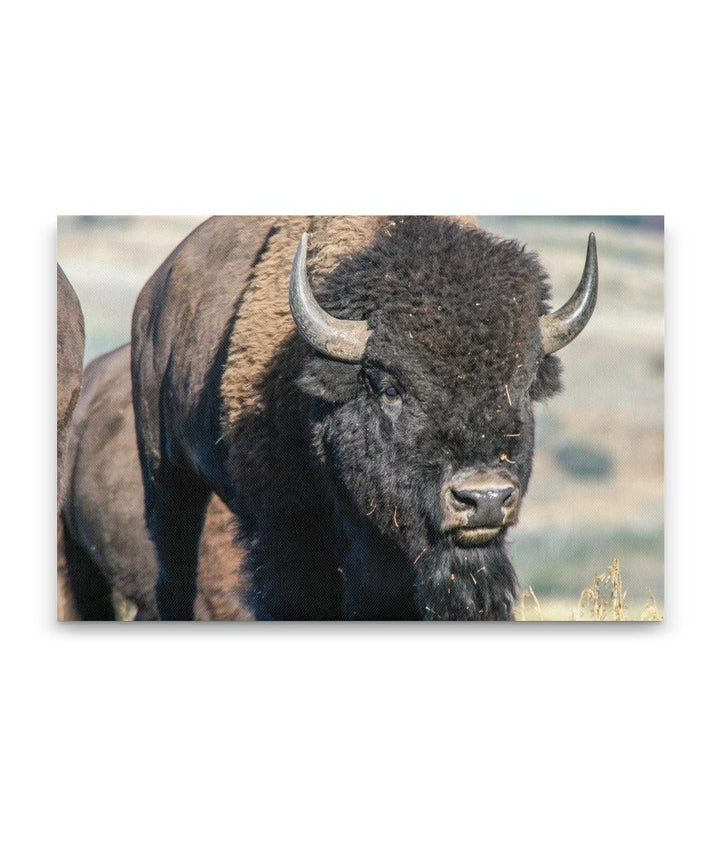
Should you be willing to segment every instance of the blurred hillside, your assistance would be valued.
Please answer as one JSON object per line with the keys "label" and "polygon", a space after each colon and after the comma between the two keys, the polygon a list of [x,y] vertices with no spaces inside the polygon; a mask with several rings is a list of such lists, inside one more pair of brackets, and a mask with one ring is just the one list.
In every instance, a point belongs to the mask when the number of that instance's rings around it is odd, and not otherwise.
{"label": "blurred hillside", "polygon": [[85,362],[129,340],[133,307],[139,290],[172,250],[206,217],[183,217],[161,216],[151,217],[67,216],[58,218],[58,261],[77,293],[85,315],[86,337]]}
{"label": "blurred hillside", "polygon": [[[588,232],[596,232],[600,270],[600,295],[594,316],[582,335],[562,351],[565,391],[537,410],[537,450],[533,476],[518,527],[511,533],[511,551],[523,586],[532,585],[538,595],[573,598],[618,556],[630,600],[644,600],[647,585],[663,600],[663,234],[661,217],[482,217],[478,221],[489,231],[518,240],[539,255],[553,283],[554,305],[559,307],[573,292],[582,271]],[[132,309],[139,289],[167,255],[205,217],[62,217],[58,219],[58,260],[79,295],[86,321],[86,361],[129,339]]]}

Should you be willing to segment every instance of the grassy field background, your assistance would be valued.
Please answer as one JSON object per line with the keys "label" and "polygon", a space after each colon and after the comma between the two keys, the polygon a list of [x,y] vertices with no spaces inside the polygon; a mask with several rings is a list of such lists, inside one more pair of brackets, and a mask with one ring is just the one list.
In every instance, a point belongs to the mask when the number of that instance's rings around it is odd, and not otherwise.
{"label": "grassy field background", "polygon": [[[661,218],[563,217],[481,217],[478,222],[489,231],[516,239],[538,253],[552,281],[555,307],[573,292],[582,270],[588,231],[597,233],[601,293],[594,316],[582,335],[562,351],[565,391],[537,409],[537,449],[533,476],[518,527],[511,532],[510,548],[523,588],[532,587],[543,616],[528,601],[525,618],[566,619],[573,617],[581,591],[607,570],[613,557],[619,558],[627,600],[626,618],[640,618],[651,590],[663,611],[663,364],[664,349],[663,231]],[[58,260],[78,293],[86,320],[86,360],[129,340],[132,308],[141,286],[169,253],[205,216],[162,217],[59,217],[58,222]]]}

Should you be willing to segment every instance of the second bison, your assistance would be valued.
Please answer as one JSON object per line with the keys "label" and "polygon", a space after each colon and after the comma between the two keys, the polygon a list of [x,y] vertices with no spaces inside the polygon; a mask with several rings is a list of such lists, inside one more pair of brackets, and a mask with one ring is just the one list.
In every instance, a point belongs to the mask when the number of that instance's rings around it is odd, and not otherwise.
{"label": "second bison", "polygon": [[[78,617],[84,620],[113,620],[118,613],[118,603],[127,602],[134,607],[136,620],[157,619],[154,589],[157,572],[156,556],[145,526],[142,481],[137,453],[131,394],[129,344],[92,360],[85,370],[82,391],[71,422],[68,449],[68,486],[62,509],[62,525],[58,547],[58,562],[68,579]],[[194,618],[204,620],[238,620],[252,617],[246,599],[247,580],[243,572],[244,556],[235,541],[234,517],[216,495],[210,499],[200,543],[199,585],[194,607]]]}

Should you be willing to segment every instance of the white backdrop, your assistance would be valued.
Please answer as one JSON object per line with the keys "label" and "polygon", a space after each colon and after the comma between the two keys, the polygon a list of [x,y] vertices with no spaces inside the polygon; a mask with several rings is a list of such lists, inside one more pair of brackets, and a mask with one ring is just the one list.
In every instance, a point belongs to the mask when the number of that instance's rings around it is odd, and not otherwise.
{"label": "white backdrop", "polygon": [[[608,2],[594,8],[558,3],[483,6],[476,3],[252,4],[123,3],[109,8],[71,0],[51,7],[13,6],[0,63],[7,94],[2,217],[5,300],[4,521],[9,554],[4,564],[2,754],[3,851],[15,854],[380,853],[550,850],[555,853],[709,852],[715,839],[713,778],[718,765],[715,554],[717,460],[713,449],[717,380],[717,150],[714,31],[697,1],[676,7]],[[54,222],[63,213],[197,213],[409,212],[665,214],[667,241],[667,483],[666,623],[660,626],[60,626],[54,622]]]}

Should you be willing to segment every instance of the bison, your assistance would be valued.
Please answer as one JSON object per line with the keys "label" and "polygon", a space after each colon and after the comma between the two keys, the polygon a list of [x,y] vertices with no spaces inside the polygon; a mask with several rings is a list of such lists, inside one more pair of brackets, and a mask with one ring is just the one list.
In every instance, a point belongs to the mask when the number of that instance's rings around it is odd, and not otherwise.
{"label": "bison", "polygon": [[513,241],[497,239],[468,219],[433,217],[219,217],[204,222],[178,246],[145,285],[135,306],[132,328],[133,398],[148,525],[158,558],[157,603],[161,619],[190,619],[195,598],[199,534],[210,494],[215,491],[235,513],[246,550],[255,612],[259,619],[512,619],[517,582],[505,545],[506,529],[515,524],[531,473],[534,441],[533,404],[560,390],[560,362],[554,354],[581,332],[595,309],[598,279],[595,240],[591,233],[581,282],[566,306],[551,314],[548,278],[536,256]]}
{"label": "bison", "polygon": [[[83,313],[77,296],[61,267],[57,265],[57,478],[57,508],[59,512],[66,489],[66,465],[69,425],[79,395],[82,378],[85,337]],[[60,620],[74,618],[75,612],[63,563],[58,561],[58,586],[57,615]],[[59,542],[62,537],[60,520],[58,516],[57,526]]]}
{"label": "bison", "polygon": [[70,421],[79,396],[82,379],[85,337],[83,314],[76,294],[59,264],[57,269],[57,505],[60,509],[65,488],[65,463]]}
{"label": "bison", "polygon": [[[94,359],[85,370],[82,391],[71,423],[68,450],[68,488],[62,509],[63,529],[59,550],[60,566],[65,566],[79,616],[85,620],[113,620],[117,613],[115,592],[136,607],[136,620],[157,619],[154,591],[157,569],[155,554],[145,526],[143,488],[137,452],[132,404],[129,344]],[[198,595],[193,609],[196,619],[233,620],[250,618],[252,614],[246,602],[247,582],[242,573],[243,556],[235,540],[234,517],[216,496],[209,505],[201,540]]]}

